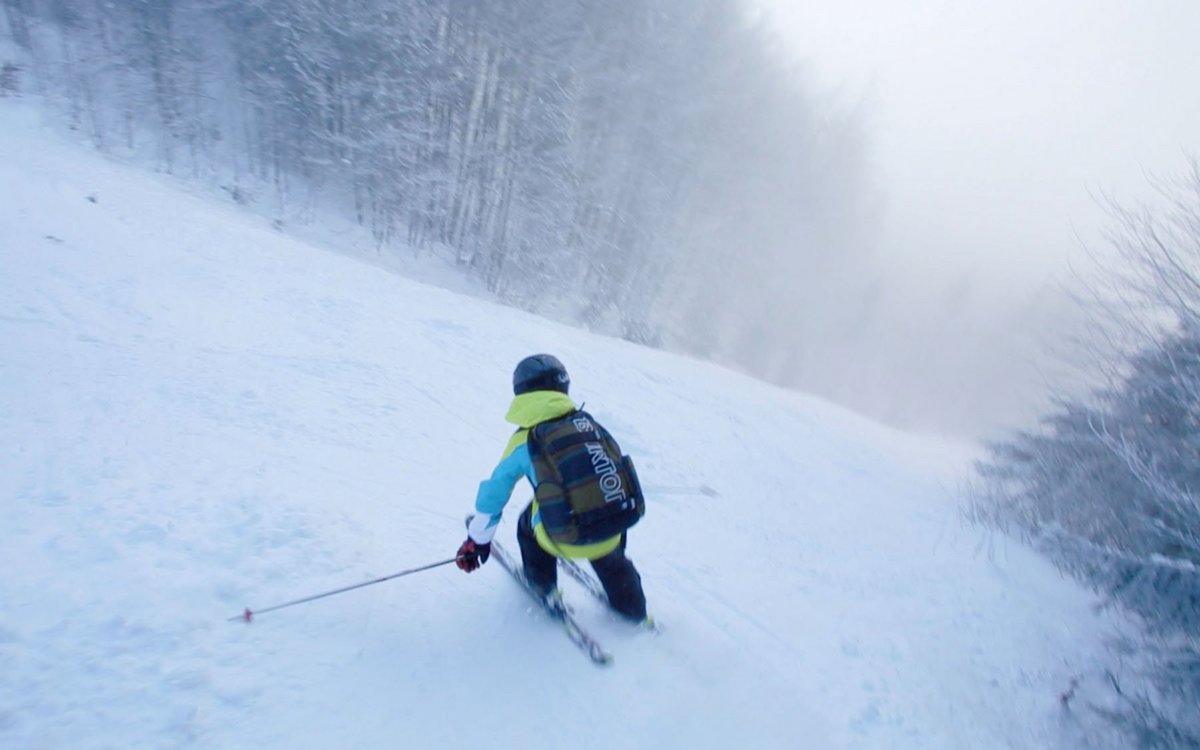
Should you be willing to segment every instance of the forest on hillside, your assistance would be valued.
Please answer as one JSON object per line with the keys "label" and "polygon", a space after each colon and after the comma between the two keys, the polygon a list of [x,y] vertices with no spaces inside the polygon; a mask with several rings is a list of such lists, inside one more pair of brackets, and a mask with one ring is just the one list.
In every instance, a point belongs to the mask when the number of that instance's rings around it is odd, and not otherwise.
{"label": "forest on hillside", "polygon": [[799,384],[814,331],[835,326],[830,304],[856,276],[874,211],[865,177],[863,140],[854,113],[839,110],[778,54],[772,37],[734,0],[586,3],[545,0],[493,3],[440,0],[249,0],[2,0],[0,63],[8,65],[10,90],[26,89],[58,101],[73,126],[104,150],[147,155],[157,168],[186,177],[217,181],[236,200],[268,207],[281,221],[304,222],[333,205],[370,229],[381,253],[440,253],[508,303],[634,340],[717,359],[778,383]]}

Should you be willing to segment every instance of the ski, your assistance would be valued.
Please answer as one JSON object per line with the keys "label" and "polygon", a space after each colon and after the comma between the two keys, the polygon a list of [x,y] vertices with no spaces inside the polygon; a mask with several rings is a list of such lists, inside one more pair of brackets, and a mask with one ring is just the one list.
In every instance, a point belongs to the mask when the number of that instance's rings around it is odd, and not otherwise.
{"label": "ski", "polygon": [[547,599],[540,596],[532,589],[526,580],[520,564],[512,558],[504,548],[494,540],[491,544],[491,554],[514,578],[522,587],[546,612],[549,616],[561,624],[569,640],[579,648],[598,666],[610,665],[613,659],[595,639],[581,627],[570,609],[559,599]]}
{"label": "ski", "polygon": [[[611,612],[611,607],[606,593],[601,583],[581,566],[578,561],[568,558],[559,558],[558,561],[561,568],[572,578],[576,581],[591,595]],[[651,615],[635,626],[655,634],[662,634],[662,629]]]}
{"label": "ski", "polygon": [[[526,580],[521,564],[511,556],[503,546],[493,539],[491,543],[491,557],[497,560],[502,567],[509,572],[526,593],[539,604],[552,619],[561,624],[569,640],[588,656],[595,665],[600,666],[612,665],[613,658],[578,622],[570,609],[560,598],[548,600],[538,595]],[[468,526],[471,519],[469,515],[467,521]]]}
{"label": "ski", "polygon": [[607,607],[609,603],[607,595],[599,581],[585,571],[583,567],[575,560],[568,558],[558,558],[559,566],[572,578],[582,585],[587,592]]}

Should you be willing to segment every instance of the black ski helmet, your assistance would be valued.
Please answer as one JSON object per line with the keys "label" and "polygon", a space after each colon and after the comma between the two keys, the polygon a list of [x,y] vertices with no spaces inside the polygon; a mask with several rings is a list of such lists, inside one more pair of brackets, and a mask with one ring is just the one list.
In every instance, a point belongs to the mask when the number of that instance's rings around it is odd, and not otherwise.
{"label": "black ski helmet", "polygon": [[563,364],[554,355],[544,354],[535,354],[525,358],[518,363],[513,374],[513,385],[514,395],[520,395],[528,392],[542,390],[557,391],[565,394],[569,391],[570,378]]}

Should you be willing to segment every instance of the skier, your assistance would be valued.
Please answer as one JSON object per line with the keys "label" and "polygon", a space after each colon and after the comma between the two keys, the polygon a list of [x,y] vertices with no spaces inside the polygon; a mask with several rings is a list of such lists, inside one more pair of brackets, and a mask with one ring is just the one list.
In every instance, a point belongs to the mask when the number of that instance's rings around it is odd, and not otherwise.
{"label": "skier", "polygon": [[[517,482],[524,476],[535,489],[535,497],[518,518],[516,532],[526,579],[536,592],[548,601],[558,600],[557,558],[588,559],[606,593],[611,608],[637,624],[647,621],[646,604],[639,573],[625,554],[626,531],[645,511],[640,488],[628,457],[621,457],[615,441],[568,397],[570,380],[564,365],[553,355],[539,354],[523,358],[513,372],[514,398],[505,419],[518,426],[490,477],[480,483],[467,538],[457,551],[457,566],[469,574],[487,561],[495,531]],[[601,492],[605,487],[599,510],[581,515],[568,506],[578,501],[576,495]],[[559,427],[573,434],[546,447],[538,438],[548,429]],[[555,450],[557,446],[573,442],[575,452]],[[569,492],[567,488],[582,486],[586,489]],[[565,452],[568,459],[556,464]],[[568,533],[561,528],[573,523]],[[580,543],[562,542],[566,538]]]}

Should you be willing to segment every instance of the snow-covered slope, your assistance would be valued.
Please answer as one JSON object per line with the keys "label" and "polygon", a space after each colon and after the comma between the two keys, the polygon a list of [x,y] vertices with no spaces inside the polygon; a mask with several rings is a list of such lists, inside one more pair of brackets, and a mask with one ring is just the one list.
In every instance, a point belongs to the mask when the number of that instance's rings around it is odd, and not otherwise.
{"label": "snow-covered slope", "polygon": [[[1090,613],[1090,598],[1019,547],[981,553],[978,536],[957,521],[954,490],[967,450],[890,431],[828,404],[772,388],[715,367],[595,336],[395,275],[273,232],[262,219],[158,177],[110,162],[43,130],[31,109],[0,101],[0,579],[0,748],[442,748],[940,748],[1047,747],[1079,738],[1057,695],[1099,657],[1105,624]],[[656,637],[617,622],[566,585],[583,618],[615,655],[615,666],[599,670],[575,651],[495,564],[468,576],[448,566],[264,616],[248,625],[225,621],[245,606],[260,607],[453,556],[477,486],[506,442],[510,368],[524,354],[546,350],[558,354],[573,372],[574,392],[637,459],[651,508],[629,543],[664,634]],[[522,489],[499,536],[509,541]]]}

